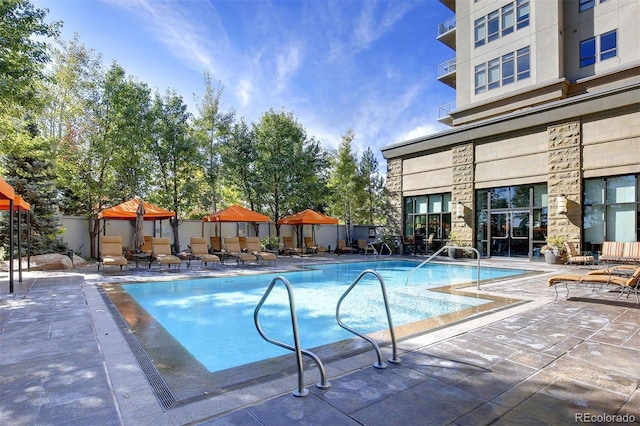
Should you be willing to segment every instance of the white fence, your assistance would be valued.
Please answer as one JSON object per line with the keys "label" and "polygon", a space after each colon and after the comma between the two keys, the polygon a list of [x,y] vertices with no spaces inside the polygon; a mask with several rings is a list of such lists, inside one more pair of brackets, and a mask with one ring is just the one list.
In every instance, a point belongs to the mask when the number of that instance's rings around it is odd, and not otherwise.
{"label": "white fence", "polygon": [[[247,223],[207,223],[196,220],[184,220],[179,226],[179,240],[181,250],[186,249],[191,237],[201,237],[219,236],[223,237],[236,236],[256,236],[253,224]],[[64,231],[62,238],[69,248],[86,258],[90,256],[90,242],[88,224],[88,219],[84,217],[64,216],[63,221]],[[316,246],[334,249],[338,239],[344,239],[345,231],[343,225],[303,225],[303,236],[314,236]],[[100,235],[121,235],[125,247],[132,245],[135,221],[121,220],[107,220],[101,221],[100,226],[104,228]],[[173,233],[168,220],[161,221],[145,221],[144,226],[145,235],[168,237],[173,244]],[[269,236],[276,236],[275,223],[260,223],[257,235],[262,238]],[[294,225],[280,225],[281,236],[298,238]]]}

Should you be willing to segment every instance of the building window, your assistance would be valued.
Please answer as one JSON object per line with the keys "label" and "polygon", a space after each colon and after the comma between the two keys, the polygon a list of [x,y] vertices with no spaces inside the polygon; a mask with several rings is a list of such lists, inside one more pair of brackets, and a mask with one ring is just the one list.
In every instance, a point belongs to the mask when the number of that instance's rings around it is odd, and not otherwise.
{"label": "building window", "polygon": [[529,47],[526,47],[517,51],[517,77],[518,81],[530,77],[530,62]]}
{"label": "building window", "polygon": [[503,56],[502,59],[502,85],[506,85],[514,82],[514,53],[510,53]]}
{"label": "building window", "polygon": [[600,60],[605,60],[617,56],[617,30],[616,30],[600,35]]}
{"label": "building window", "polygon": [[637,241],[640,233],[640,198],[639,175],[626,175],[613,177],[588,179],[584,181],[583,201],[584,205],[583,220],[583,229],[585,246],[586,250],[597,250],[604,241]]}
{"label": "building window", "polygon": [[500,24],[499,15],[499,10],[496,10],[488,15],[487,31],[488,35],[488,41],[490,42],[497,39],[499,36],[499,28]]}
{"label": "building window", "polygon": [[580,67],[588,66],[594,64],[596,60],[596,42],[595,38],[590,38],[580,42]]}
{"label": "building window", "polygon": [[579,12],[582,12],[590,9],[594,7],[595,3],[595,0],[579,0]]}
{"label": "building window", "polygon": [[529,0],[517,0],[517,6],[516,10],[517,18],[517,28],[519,29],[529,26]]}
{"label": "building window", "polygon": [[485,19],[484,17],[475,21],[475,27],[474,31],[475,37],[475,47],[478,47],[485,44],[486,32]]}
{"label": "building window", "polygon": [[482,64],[475,67],[475,93],[477,94],[482,93],[486,91],[486,64]]}
{"label": "building window", "polygon": [[498,58],[488,62],[488,86],[489,90],[500,87],[500,59]]}
{"label": "building window", "polygon": [[451,193],[443,193],[424,196],[406,197],[404,201],[405,208],[404,221],[404,240],[417,243],[416,237],[428,238],[431,234],[435,234],[433,240],[434,244],[433,249],[439,248],[448,238],[451,226]]}
{"label": "building window", "polygon": [[501,35],[504,36],[514,31],[514,7],[513,3],[506,5],[502,9],[502,30]]}

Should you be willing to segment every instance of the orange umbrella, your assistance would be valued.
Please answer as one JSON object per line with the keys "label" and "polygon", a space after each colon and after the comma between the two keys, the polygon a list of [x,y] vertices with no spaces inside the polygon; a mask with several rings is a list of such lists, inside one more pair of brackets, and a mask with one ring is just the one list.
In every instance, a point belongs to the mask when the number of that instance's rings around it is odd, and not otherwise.
{"label": "orange umbrella", "polygon": [[171,218],[175,216],[175,212],[170,211],[138,199],[130,200],[118,205],[101,211],[98,215],[98,219],[137,220],[139,204],[142,203],[144,207],[144,220],[161,220]]}
{"label": "orange umbrella", "polygon": [[338,219],[333,218],[320,213],[310,209],[305,210],[283,218],[278,221],[278,224],[298,225],[313,224],[338,224]]}
{"label": "orange umbrella", "polygon": [[270,218],[266,216],[238,205],[233,205],[225,209],[219,211],[203,218],[203,222],[270,222]]}

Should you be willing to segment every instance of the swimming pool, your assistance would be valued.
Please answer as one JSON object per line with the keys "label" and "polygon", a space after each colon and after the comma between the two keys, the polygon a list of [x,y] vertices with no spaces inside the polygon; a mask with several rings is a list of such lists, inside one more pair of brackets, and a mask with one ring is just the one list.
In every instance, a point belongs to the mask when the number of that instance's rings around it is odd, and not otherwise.
{"label": "swimming pool", "polygon": [[[271,280],[278,276],[285,276],[293,286],[302,347],[309,349],[354,337],[336,324],[335,311],[337,300],[358,275],[365,269],[374,269],[385,279],[394,325],[399,326],[489,303],[491,299],[444,293],[438,289],[457,284],[475,282],[476,268],[471,266],[440,264],[429,264],[411,278],[409,285],[405,285],[406,274],[419,263],[404,260],[314,265],[303,271],[138,284],[121,284],[123,289],[200,363],[211,373],[291,353],[263,340],[257,333],[253,320],[253,312]],[[342,320],[350,326],[366,334],[387,328],[379,283],[372,276],[361,281],[344,301],[341,310]],[[261,326],[270,337],[288,343],[293,342],[287,296],[283,286],[277,285],[260,311]],[[497,268],[481,268],[481,281],[522,274],[526,271]]]}

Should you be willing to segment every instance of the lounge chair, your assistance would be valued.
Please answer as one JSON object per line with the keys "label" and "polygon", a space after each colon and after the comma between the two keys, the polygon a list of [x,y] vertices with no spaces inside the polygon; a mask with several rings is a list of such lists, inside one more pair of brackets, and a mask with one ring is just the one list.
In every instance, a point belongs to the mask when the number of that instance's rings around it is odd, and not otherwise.
{"label": "lounge chair", "polygon": [[98,264],[98,271],[102,263],[103,271],[105,266],[112,265],[120,266],[121,271],[123,266],[127,266],[128,262],[123,252],[122,244],[122,240],[120,236],[102,236],[100,239],[100,258]]}
{"label": "lounge chair", "polygon": [[305,237],[303,238],[304,242],[304,246],[306,253],[311,254],[317,254],[318,252],[318,248],[313,242],[313,238],[311,237]]}
{"label": "lounge chair", "polygon": [[336,253],[340,254],[341,253],[351,253],[355,250],[351,247],[347,245],[346,247],[345,240],[337,240],[337,246]]}
{"label": "lounge chair", "polygon": [[139,249],[139,253],[151,254],[152,250],[152,236],[144,236],[144,243]]}
{"label": "lounge chair", "polygon": [[298,255],[302,254],[302,250],[295,245],[292,237],[282,237],[284,249],[284,253],[291,255],[294,254]]}
{"label": "lounge chair", "polygon": [[222,251],[222,244],[221,237],[210,236],[210,240],[211,252],[212,254],[221,253]]}
{"label": "lounge chair", "polygon": [[567,254],[567,258],[566,263],[569,264],[577,263],[584,264],[594,264],[594,256],[588,255],[580,255],[577,251],[575,247],[572,243],[565,241],[564,244]]}
{"label": "lounge chair", "polygon": [[263,252],[260,247],[260,242],[258,237],[246,237],[246,246],[248,253],[254,255],[258,259],[258,263],[274,263],[277,261],[277,257],[275,254],[268,252]]}
{"label": "lounge chair", "polygon": [[169,270],[172,265],[177,265],[177,268],[180,268],[181,263],[181,259],[176,256],[172,255],[171,251],[171,247],[170,243],[169,238],[160,238],[154,237],[151,241],[152,246],[151,261],[159,264],[160,268],[164,265],[168,265]]}
{"label": "lounge chair", "polygon": [[604,270],[600,270],[600,273],[594,273],[595,271],[584,275],[576,274],[565,274],[552,277],[548,279],[548,287],[553,286],[556,292],[556,300],[558,295],[557,285],[563,283],[565,284],[567,292],[566,298],[570,297],[568,283],[600,285],[616,285],[621,287],[621,295],[627,291],[634,290],[636,297],[636,303],[640,303],[638,292],[640,273],[640,267],[637,267],[630,277],[615,275],[613,270],[608,270],[608,275]]}
{"label": "lounge chair", "polygon": [[209,253],[205,238],[201,237],[191,237],[190,240],[191,255],[192,255],[194,259],[200,260],[201,268],[204,263],[205,268],[209,262],[215,265],[220,265],[220,258],[217,256]]}
{"label": "lounge chair", "polygon": [[223,251],[227,256],[232,257],[236,259],[236,263],[244,263],[248,261],[256,261],[258,260],[256,256],[251,254],[242,252],[240,246],[239,237],[225,237],[224,240],[225,247]]}

